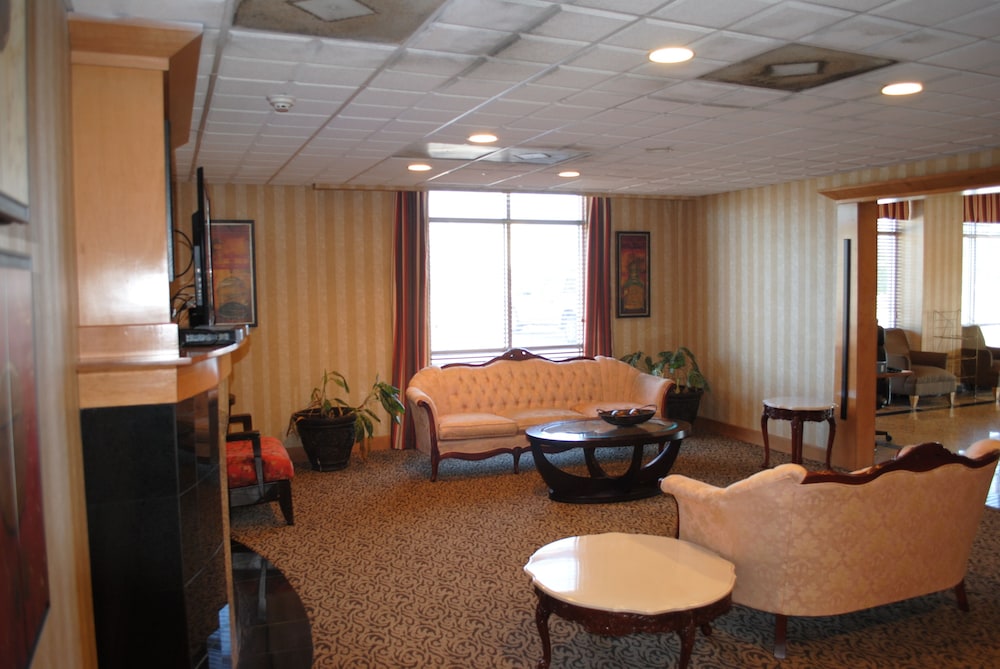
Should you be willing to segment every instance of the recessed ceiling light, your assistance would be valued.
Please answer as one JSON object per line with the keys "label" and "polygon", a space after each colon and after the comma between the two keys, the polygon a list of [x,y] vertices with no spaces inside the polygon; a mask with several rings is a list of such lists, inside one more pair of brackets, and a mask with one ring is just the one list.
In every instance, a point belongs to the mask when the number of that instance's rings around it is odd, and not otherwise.
{"label": "recessed ceiling light", "polygon": [[480,143],[480,144],[496,142],[499,138],[497,136],[491,133],[478,133],[469,136],[468,141],[475,143]]}
{"label": "recessed ceiling light", "polygon": [[672,64],[684,62],[693,58],[694,54],[692,50],[682,47],[667,47],[651,51],[648,57],[651,62]]}
{"label": "recessed ceiling light", "polygon": [[922,84],[915,82],[901,82],[887,85],[881,89],[882,94],[894,96],[909,95],[917,93],[923,90]]}
{"label": "recessed ceiling light", "polygon": [[409,171],[418,172],[430,171],[432,168],[430,165],[422,163],[416,163],[414,164],[410,164],[407,168]]}
{"label": "recessed ceiling light", "polygon": [[573,170],[568,170],[564,171],[558,172],[558,176],[564,178],[574,178],[580,176],[580,172]]}

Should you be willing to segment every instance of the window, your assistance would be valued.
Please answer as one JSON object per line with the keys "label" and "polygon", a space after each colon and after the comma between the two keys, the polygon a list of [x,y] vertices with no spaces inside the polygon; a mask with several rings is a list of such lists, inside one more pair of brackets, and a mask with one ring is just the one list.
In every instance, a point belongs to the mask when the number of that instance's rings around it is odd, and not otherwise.
{"label": "window", "polygon": [[893,219],[879,218],[877,222],[877,275],[876,314],[879,325],[886,328],[897,327],[900,316],[901,284],[900,241],[902,227],[901,222]]}
{"label": "window", "polygon": [[585,254],[584,197],[573,195],[433,191],[429,195],[430,337],[431,363],[484,362],[515,346],[555,359],[582,355]]}
{"label": "window", "polygon": [[965,222],[963,228],[962,323],[980,325],[986,342],[992,346],[1000,345],[1000,301],[995,297],[996,286],[1000,285],[1000,265],[997,261],[1000,257],[1000,223],[975,223]]}

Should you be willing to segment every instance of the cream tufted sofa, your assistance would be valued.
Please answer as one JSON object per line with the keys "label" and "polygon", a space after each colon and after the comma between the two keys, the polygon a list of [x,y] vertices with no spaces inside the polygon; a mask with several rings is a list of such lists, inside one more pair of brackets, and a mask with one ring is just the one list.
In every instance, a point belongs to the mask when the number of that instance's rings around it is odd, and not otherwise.
{"label": "cream tufted sofa", "polygon": [[651,405],[657,407],[657,415],[662,415],[671,380],[642,373],[630,365],[610,357],[582,358],[555,362],[520,349],[514,349],[483,365],[462,364],[426,367],[413,376],[406,391],[408,411],[415,424],[417,448],[431,457],[431,481],[436,480],[440,461],[449,458],[478,460],[508,453],[513,454],[515,474],[518,470],[520,454],[529,448],[524,429],[542,423],[596,417],[598,409],[630,408]]}
{"label": "cream tufted sofa", "polygon": [[962,458],[933,443],[903,449],[896,460],[853,474],[809,473],[798,464],[786,464],[754,474],[723,489],[679,475],[669,475],[660,482],[662,491],[674,495],[678,506],[678,537],[706,547],[737,565],[733,603],[776,614],[775,656],[784,658],[787,616],[826,616],[847,613],[954,588],[960,608],[968,610],[963,580],[1000,451],[1000,440],[984,440],[971,445]]}

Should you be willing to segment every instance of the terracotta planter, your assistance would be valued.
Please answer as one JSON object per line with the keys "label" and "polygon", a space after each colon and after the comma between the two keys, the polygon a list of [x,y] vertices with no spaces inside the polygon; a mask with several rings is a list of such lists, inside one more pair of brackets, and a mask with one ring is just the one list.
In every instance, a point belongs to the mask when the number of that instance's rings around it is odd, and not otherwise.
{"label": "terracotta planter", "polygon": [[355,416],[354,412],[331,418],[320,416],[317,410],[305,410],[293,413],[297,433],[313,469],[319,471],[332,471],[347,468],[355,441]]}

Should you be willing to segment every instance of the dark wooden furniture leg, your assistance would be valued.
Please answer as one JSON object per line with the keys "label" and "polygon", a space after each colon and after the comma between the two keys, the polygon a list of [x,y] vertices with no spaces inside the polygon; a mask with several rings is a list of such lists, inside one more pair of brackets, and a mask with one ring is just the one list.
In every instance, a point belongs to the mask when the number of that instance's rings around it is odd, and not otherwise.
{"label": "dark wooden furniture leg", "polygon": [[537,669],[548,669],[551,661],[551,644],[548,626],[548,620],[552,612],[547,603],[549,598],[536,590],[538,601],[536,608],[536,625],[538,629],[542,644],[543,652],[543,657],[539,661],[537,665]]}
{"label": "dark wooden furniture leg", "polygon": [[831,409],[827,417],[829,428],[827,444],[826,460],[825,464],[827,469],[831,469],[831,457],[836,429],[836,423]]}
{"label": "dark wooden furniture leg", "polygon": [[762,412],[761,419],[761,429],[763,438],[765,455],[764,461],[761,467],[767,469],[770,465],[770,461],[769,457],[770,453],[768,432],[767,428],[768,418],[769,420],[768,408],[765,406]]}

